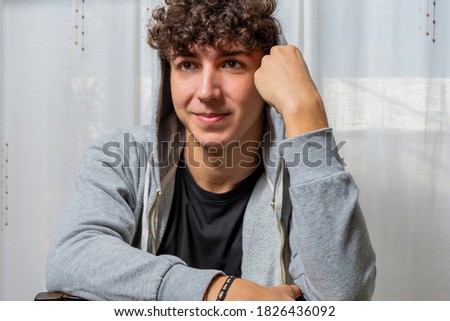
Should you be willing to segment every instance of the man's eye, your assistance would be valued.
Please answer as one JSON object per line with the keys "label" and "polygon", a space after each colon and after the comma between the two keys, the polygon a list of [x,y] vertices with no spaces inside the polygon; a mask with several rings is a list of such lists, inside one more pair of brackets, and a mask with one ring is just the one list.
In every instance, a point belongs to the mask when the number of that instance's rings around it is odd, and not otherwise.
{"label": "man's eye", "polygon": [[225,65],[226,68],[234,69],[238,69],[242,67],[242,64],[239,62],[235,60],[230,60],[226,62]]}
{"label": "man's eye", "polygon": [[183,70],[190,70],[194,68],[194,64],[193,63],[188,61],[184,61],[184,62],[179,63],[177,67],[178,69]]}

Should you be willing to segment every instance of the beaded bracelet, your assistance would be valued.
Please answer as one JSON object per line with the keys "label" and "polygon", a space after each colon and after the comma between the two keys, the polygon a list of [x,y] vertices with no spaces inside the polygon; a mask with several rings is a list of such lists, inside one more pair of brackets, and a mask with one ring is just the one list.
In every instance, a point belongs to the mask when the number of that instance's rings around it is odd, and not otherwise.
{"label": "beaded bracelet", "polygon": [[217,278],[222,275],[220,274],[218,274],[213,277],[213,278],[210,282],[204,294],[202,301],[207,301],[208,294],[212,285],[212,284],[215,280]]}
{"label": "beaded bracelet", "polygon": [[221,288],[217,297],[216,301],[224,301],[224,300],[231,285],[236,278],[235,276],[228,276]]}

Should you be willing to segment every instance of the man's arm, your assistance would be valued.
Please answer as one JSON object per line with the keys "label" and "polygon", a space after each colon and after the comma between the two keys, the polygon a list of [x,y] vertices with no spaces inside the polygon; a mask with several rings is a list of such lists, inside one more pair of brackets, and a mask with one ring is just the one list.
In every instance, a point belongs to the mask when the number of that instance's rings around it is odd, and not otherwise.
{"label": "man's arm", "polygon": [[293,159],[295,152],[311,144],[307,157],[315,162],[288,168],[290,179],[290,197],[292,204],[292,216],[289,234],[289,242],[292,254],[289,270],[295,282],[302,290],[308,300],[369,300],[373,294],[375,278],[375,257],[361,210],[358,203],[358,189],[352,177],[343,167],[337,152],[331,152],[328,146],[335,146],[331,129],[323,129],[289,139],[284,143],[290,143],[292,147],[284,149],[283,158]]}
{"label": "man's arm", "polygon": [[[300,288],[296,285],[265,286],[261,286],[253,282],[243,279],[236,279],[232,284],[224,299],[227,301],[293,301],[302,295]],[[208,301],[215,301],[226,279],[224,276],[220,276],[213,279],[205,294]]]}
{"label": "man's arm", "polygon": [[365,223],[358,202],[358,189],[350,174],[345,171],[335,146],[333,136],[328,124],[322,100],[310,76],[308,69],[298,48],[291,46],[278,46],[271,49],[271,54],[264,57],[261,68],[255,73],[255,83],[261,96],[281,114],[285,122],[287,138],[284,145],[293,147],[283,149],[283,156],[287,163],[295,158],[295,154],[301,152],[303,157],[301,166],[287,166],[290,177],[290,193],[293,209],[289,238],[292,255],[290,271],[295,283],[300,287],[308,300],[341,300],[370,299],[374,288],[375,272],[375,255],[372,248]]}
{"label": "man's arm", "polygon": [[[131,246],[134,238],[138,234],[139,222],[142,210],[143,190],[146,157],[138,154],[138,148],[130,148],[129,154],[124,154],[123,147],[116,147],[118,142],[123,142],[125,133],[121,131],[114,131],[97,140],[87,151],[83,166],[76,175],[76,192],[60,217],[49,253],[47,268],[47,286],[49,291],[63,291],[90,300],[201,300],[210,280],[220,271],[208,270],[200,270],[187,267],[181,260],[173,256],[156,256]],[[120,164],[105,165],[120,159]],[[106,152],[102,149],[106,143],[110,146]]]}

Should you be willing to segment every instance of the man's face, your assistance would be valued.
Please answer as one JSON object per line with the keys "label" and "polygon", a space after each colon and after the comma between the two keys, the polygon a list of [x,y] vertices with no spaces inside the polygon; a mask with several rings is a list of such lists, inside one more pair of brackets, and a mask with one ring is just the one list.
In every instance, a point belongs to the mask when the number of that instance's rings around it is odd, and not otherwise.
{"label": "man's face", "polygon": [[228,143],[235,141],[242,143],[249,141],[260,141],[264,123],[264,102],[257,90],[254,83],[254,73],[260,67],[263,51],[247,51],[240,45],[233,45],[225,53],[214,47],[201,48],[194,44],[188,56],[175,56],[170,60],[171,70],[171,87],[173,102],[177,116],[186,128],[188,137],[191,133],[202,146],[212,146],[225,148]]}

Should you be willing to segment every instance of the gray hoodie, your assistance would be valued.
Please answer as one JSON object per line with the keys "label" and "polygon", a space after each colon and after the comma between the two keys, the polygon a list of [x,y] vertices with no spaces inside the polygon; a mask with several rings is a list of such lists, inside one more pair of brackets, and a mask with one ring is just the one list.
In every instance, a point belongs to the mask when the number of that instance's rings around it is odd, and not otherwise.
{"label": "gray hoodie", "polygon": [[[200,300],[212,278],[222,271],[189,268],[179,257],[155,254],[164,234],[171,206],[178,158],[183,145],[185,129],[175,116],[171,98],[168,64],[161,62],[162,68],[154,76],[154,81],[161,84],[155,99],[151,124],[130,129],[116,129],[98,138],[87,150],[83,164],[76,174],[76,191],[59,219],[49,253],[47,267],[47,286],[49,291],[61,291],[92,300]],[[375,282],[375,256],[358,202],[358,189],[350,174],[344,168],[335,147],[333,135],[330,127],[286,140],[283,119],[273,108],[267,107],[267,122],[262,151],[265,170],[255,187],[245,211],[242,236],[242,277],[262,285],[298,284],[307,300],[366,300],[371,298]]]}

